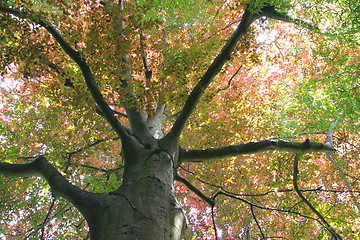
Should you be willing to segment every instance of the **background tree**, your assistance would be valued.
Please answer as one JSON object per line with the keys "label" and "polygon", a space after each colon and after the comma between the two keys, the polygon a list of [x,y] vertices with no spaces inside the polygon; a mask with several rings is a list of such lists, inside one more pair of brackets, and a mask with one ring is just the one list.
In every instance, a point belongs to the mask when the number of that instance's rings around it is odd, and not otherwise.
{"label": "background tree", "polygon": [[[74,239],[79,238],[104,239],[268,239],[273,238],[296,239],[317,238],[351,239],[359,236],[359,131],[359,5],[358,1],[241,1],[122,1],[118,2],[92,1],[45,1],[25,0],[0,3],[2,113],[0,174],[2,174],[0,236],[6,239],[20,238],[33,239]],[[184,232],[186,223],[184,209],[187,214],[189,231]]]}

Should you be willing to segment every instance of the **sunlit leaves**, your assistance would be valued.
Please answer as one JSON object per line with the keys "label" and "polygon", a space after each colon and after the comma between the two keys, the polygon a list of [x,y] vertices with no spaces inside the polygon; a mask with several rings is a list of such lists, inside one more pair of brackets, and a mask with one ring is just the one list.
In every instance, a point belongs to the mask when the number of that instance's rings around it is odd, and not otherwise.
{"label": "sunlit leaves", "polygon": [[[359,78],[359,21],[358,1],[195,1],[125,1],[124,11],[112,1],[101,4],[97,1],[46,1],[25,0],[7,2],[7,6],[16,7],[33,14],[40,14],[60,31],[74,49],[84,55],[106,100],[114,110],[122,111],[124,106],[129,107],[123,97],[129,92],[123,88],[120,80],[126,70],[131,71],[130,88],[137,96],[136,106],[152,114],[156,101],[166,105],[166,131],[168,131],[187,97],[237,25],[246,5],[255,13],[272,3],[278,11],[318,26],[322,36],[303,28],[305,23],[297,25],[262,18],[257,20],[238,46],[222,71],[210,86],[188,123],[180,141],[182,148],[204,148],[281,137],[302,141],[306,139],[322,142],[331,122],[338,120],[334,143],[338,150],[338,165],[348,174],[353,189],[359,189],[359,143],[358,136],[360,107]],[[96,106],[85,86],[81,72],[44,29],[29,21],[1,14],[0,28],[1,60],[1,161],[22,163],[32,160],[24,157],[46,154],[54,165],[75,184],[93,192],[112,192],[121,182],[122,173],[121,144],[114,137],[110,127],[96,111]],[[230,239],[245,237],[247,233],[254,238],[262,237],[256,219],[267,237],[281,237],[291,239],[328,238],[326,231],[312,219],[313,215],[297,197],[292,186],[292,154],[276,152],[237,157],[205,164],[183,164],[179,174],[185,177],[207,196],[213,196],[221,190],[229,194],[216,196],[215,219],[219,237]],[[300,187],[316,208],[330,218],[334,227],[350,238],[358,238],[359,219],[354,209],[352,200],[334,166],[321,155],[303,156],[300,168]],[[8,188],[0,188],[2,219],[16,224],[4,228],[3,232],[19,232],[24,238],[26,230],[40,224],[47,212],[51,197],[46,183],[29,180],[3,180]],[[198,239],[213,239],[215,232],[211,217],[211,208],[196,196],[177,184],[180,201],[186,208],[190,218],[191,237]],[[54,218],[50,223],[54,228],[48,228],[48,238],[61,235],[67,240],[85,236],[86,227],[79,215],[60,202],[57,208],[64,219]],[[153,77],[145,78],[144,58]],[[32,196],[28,203],[21,201],[23,195]],[[143,46],[139,43],[143,34]],[[29,213],[22,210],[31,207]],[[29,215],[36,215],[31,221]]]}

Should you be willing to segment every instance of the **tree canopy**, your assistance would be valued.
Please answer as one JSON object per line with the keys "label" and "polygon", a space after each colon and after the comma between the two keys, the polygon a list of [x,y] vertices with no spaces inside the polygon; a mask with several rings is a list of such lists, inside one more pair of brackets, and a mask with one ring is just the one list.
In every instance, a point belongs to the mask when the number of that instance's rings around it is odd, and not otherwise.
{"label": "tree canopy", "polygon": [[[139,139],[148,133],[139,119],[145,119],[150,133],[157,139],[174,136],[179,139],[181,165],[177,169],[175,187],[178,201],[188,215],[188,230],[183,239],[322,239],[335,238],[354,239],[360,237],[359,199],[360,139],[360,67],[359,35],[360,3],[355,0],[298,1],[294,0],[255,0],[241,1],[208,0],[192,1],[178,0],[126,1],[64,0],[58,1],[8,0],[0,4],[0,35],[1,67],[0,71],[1,123],[0,173],[10,175],[6,164],[30,164],[44,157],[69,181],[81,189],[95,193],[110,193],[117,190],[122,183],[125,163],[123,153],[130,132]],[[0,238],[53,239],[87,239],[88,226],[82,215],[67,201],[53,193],[48,183],[50,176],[15,178],[0,175]]]}

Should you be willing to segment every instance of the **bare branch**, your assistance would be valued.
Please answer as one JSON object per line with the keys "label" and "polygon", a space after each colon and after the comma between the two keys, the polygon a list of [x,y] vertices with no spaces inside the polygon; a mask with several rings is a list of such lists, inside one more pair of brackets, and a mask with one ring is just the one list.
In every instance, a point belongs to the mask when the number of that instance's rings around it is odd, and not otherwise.
{"label": "bare branch", "polygon": [[101,139],[97,140],[90,144],[72,151],[73,152],[67,152],[66,154],[70,156],[71,156],[78,153],[83,151],[87,149],[97,145],[104,142],[109,141],[115,141],[120,139],[119,137],[115,137],[113,138],[109,138]]}
{"label": "bare branch", "polygon": [[292,142],[280,140],[261,140],[263,141],[245,143],[243,144],[234,145],[223,147],[203,149],[197,149],[189,150],[181,149],[180,154],[180,160],[183,162],[202,162],[209,161],[246,154],[250,154],[272,150],[276,150],[283,151],[299,153],[322,152],[335,152],[336,150],[330,146],[320,143],[314,143],[309,141],[301,142]]}
{"label": "bare branch", "polygon": [[53,208],[56,200],[56,198],[53,198],[47,214],[41,225],[42,226],[41,229],[41,239],[45,238],[44,237],[45,231],[45,226],[48,221]]}
{"label": "bare branch", "polygon": [[[69,204],[59,210],[54,214],[50,217],[50,215],[45,221],[44,219],[43,223],[39,224],[37,228],[33,228],[27,231],[27,234],[25,238],[23,239],[28,239],[33,235],[35,234],[47,224],[48,224],[50,220],[55,218],[64,214],[72,209],[72,207],[69,208]],[[50,213],[49,211],[48,214]]]}
{"label": "bare branch", "polygon": [[215,238],[215,240],[218,240],[218,233],[215,221],[215,215],[214,206],[212,206],[211,209],[211,214],[213,225],[214,232]]}
{"label": "bare branch", "polygon": [[208,203],[211,207],[214,207],[214,203],[213,199],[210,198],[206,196],[199,190],[189,182],[185,179],[181,177],[176,173],[174,178],[175,180],[180,182],[184,184],[186,187],[192,191],[197,195],[203,200]]}
{"label": "bare branch", "polygon": [[237,196],[232,195],[232,194],[221,191],[220,190],[213,198],[214,200],[217,196],[222,195],[238,200],[243,202],[251,206],[253,206],[259,209],[261,209],[271,211],[275,211],[283,213],[293,214],[309,219],[313,220],[318,221],[318,219],[305,215],[301,213],[289,210],[273,208],[257,205],[244,199]]}
{"label": "bare branch", "polygon": [[302,154],[297,154],[295,155],[294,164],[293,184],[293,185],[296,192],[300,198],[309,208],[320,220],[322,224],[330,233],[336,240],[340,240],[343,238],[338,234],[336,232],[331,226],[325,219],[320,212],[317,211],[310,202],[306,199],[302,193],[299,188],[298,181],[298,174],[299,172],[298,165],[301,155]]}
{"label": "bare branch", "polygon": [[50,23],[38,16],[24,12],[11,8],[0,6],[0,11],[11,14],[20,18],[27,19],[43,27],[53,36],[56,41],[70,58],[74,60],[79,67],[82,72],[84,78],[88,88],[97,104],[104,114],[105,118],[110,124],[118,135],[123,138],[127,138],[128,136],[126,129],[122,125],[117,119],[109,106],[104,99],[97,85],[93,75],[86,61],[84,56],[81,52],[74,50],[64,38],[60,32]]}
{"label": "bare branch", "polygon": [[201,97],[211,82],[215,77],[221,70],[223,66],[229,59],[237,43],[240,39],[246,32],[248,28],[251,24],[256,18],[253,14],[246,10],[245,10],[240,23],[235,31],[225,44],[221,51],[214,60],[204,75],[192,91],[186,101],[184,106],[181,111],[179,116],[175,122],[168,136],[171,137],[175,137],[177,140],[185,126],[187,121],[196,107]]}
{"label": "bare branch", "polygon": [[340,141],[341,141],[351,146],[360,151],[360,147],[342,138],[338,137],[334,135],[333,137]]}
{"label": "bare branch", "polygon": [[241,69],[243,65],[241,65],[237,70],[231,77],[228,82],[227,86],[223,88],[219,88],[216,93],[219,93],[221,91],[228,90],[226,89],[230,88],[231,84],[232,81],[239,72]]}
{"label": "bare branch", "polygon": [[256,224],[259,230],[263,240],[264,238],[265,240],[265,234],[264,234],[260,225],[260,224],[257,219],[253,208],[255,207],[252,205],[250,205],[250,207],[251,213]]}

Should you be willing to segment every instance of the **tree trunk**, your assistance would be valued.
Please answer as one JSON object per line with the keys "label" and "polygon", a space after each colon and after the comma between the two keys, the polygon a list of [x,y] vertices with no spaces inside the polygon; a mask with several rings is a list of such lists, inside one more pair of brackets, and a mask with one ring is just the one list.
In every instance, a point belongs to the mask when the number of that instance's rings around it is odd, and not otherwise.
{"label": "tree trunk", "polygon": [[132,147],[131,152],[126,154],[124,177],[122,186],[114,192],[107,195],[101,194],[96,195],[91,201],[88,208],[82,211],[89,225],[90,231],[90,236],[92,240],[102,239],[111,240],[137,240],[135,239],[144,240],[176,240],[181,239],[182,233],[186,226],[186,219],[181,209],[176,202],[173,185],[174,177],[174,171],[178,158],[178,147],[173,148],[163,147],[160,141],[156,141],[155,147],[147,149],[140,144]]}

